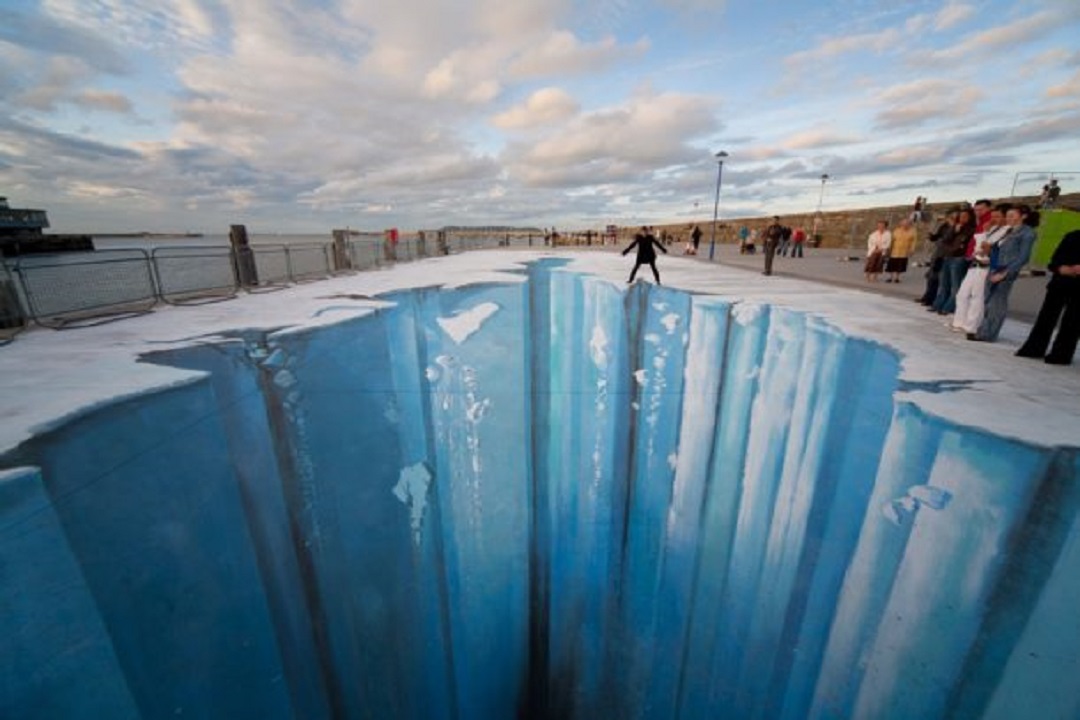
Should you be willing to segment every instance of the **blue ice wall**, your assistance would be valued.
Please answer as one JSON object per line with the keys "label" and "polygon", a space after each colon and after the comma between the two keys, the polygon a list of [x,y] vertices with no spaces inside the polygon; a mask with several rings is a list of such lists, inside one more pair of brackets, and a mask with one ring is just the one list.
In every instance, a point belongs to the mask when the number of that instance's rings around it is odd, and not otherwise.
{"label": "blue ice wall", "polygon": [[394,292],[390,308],[325,327],[281,333],[241,332],[221,343],[156,355],[152,360],[205,372],[202,379],[92,412],[10,453],[0,484],[0,523],[5,673],[0,715],[16,717],[267,717],[537,718],[1067,717],[1080,715],[1080,626],[1074,609],[1080,596],[1080,457],[1075,449],[1038,448],[948,423],[896,398],[900,362],[894,353],[799,312],[690,294],[642,283],[627,289],[538,262],[521,284]]}
{"label": "blue ice wall", "polygon": [[[292,716],[291,697],[283,683],[281,661],[233,469],[233,460],[224,441],[218,402],[207,380],[163,390],[147,398],[123,402],[85,416],[33,440],[22,452],[39,467],[54,511],[94,603],[79,606],[86,615],[98,614],[123,677],[113,683],[126,686],[142,716],[160,717],[178,714],[279,717]],[[62,683],[56,701],[78,705],[78,682],[69,688]],[[1,709],[6,717],[36,717],[36,704]],[[19,683],[45,668],[21,663],[9,682]],[[37,564],[49,558],[35,555],[13,558],[13,573],[22,564]],[[23,601],[47,605],[57,601],[51,593],[41,593]],[[20,626],[25,617],[5,608],[4,622]],[[82,625],[94,624],[93,617],[83,617]]]}
{"label": "blue ice wall", "polygon": [[0,649],[0,703],[6,717],[27,716],[77,718],[136,718],[140,716],[93,598],[49,500],[37,469],[20,468],[0,472],[0,601],[3,622]]}

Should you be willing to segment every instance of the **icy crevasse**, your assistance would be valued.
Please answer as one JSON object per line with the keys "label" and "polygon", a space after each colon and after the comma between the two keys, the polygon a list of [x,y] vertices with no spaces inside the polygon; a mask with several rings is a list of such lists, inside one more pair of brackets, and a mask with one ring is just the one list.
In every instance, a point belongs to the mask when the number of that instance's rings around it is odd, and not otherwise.
{"label": "icy crevasse", "polygon": [[[1075,717],[1080,626],[1075,620],[1080,462],[1075,449],[1041,449],[943,422],[898,399],[896,354],[793,310],[741,303],[642,284],[628,289],[538,263],[521,284],[394,292],[387,310],[324,328],[238,336],[231,342],[164,354],[155,361],[208,371],[196,384],[127,401],[35,439],[6,459],[2,491],[0,560],[20,585],[3,584],[9,597],[65,612],[65,634],[39,634],[56,616],[5,612],[11,632],[0,714],[24,716],[43,692],[68,709],[90,688],[100,688],[84,714],[111,707],[117,714],[288,717],[645,717],[1009,717],[1018,707]],[[93,665],[30,666],[64,654],[69,637],[96,654]],[[46,509],[30,535],[25,500]],[[62,609],[51,590],[58,581],[71,588]],[[57,576],[32,571],[42,557]]]}

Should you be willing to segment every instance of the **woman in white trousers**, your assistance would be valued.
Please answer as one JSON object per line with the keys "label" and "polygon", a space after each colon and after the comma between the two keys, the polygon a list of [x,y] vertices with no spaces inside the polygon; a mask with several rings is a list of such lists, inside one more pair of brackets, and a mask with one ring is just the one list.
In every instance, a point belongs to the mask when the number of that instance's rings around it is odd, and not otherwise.
{"label": "woman in white trousers", "polygon": [[949,327],[954,331],[969,334],[976,333],[984,317],[985,305],[985,290],[989,269],[991,248],[1006,236],[1009,229],[1005,224],[1005,216],[1008,206],[1001,204],[991,211],[991,217],[984,233],[975,236],[976,248],[971,265],[956,295],[956,310]]}

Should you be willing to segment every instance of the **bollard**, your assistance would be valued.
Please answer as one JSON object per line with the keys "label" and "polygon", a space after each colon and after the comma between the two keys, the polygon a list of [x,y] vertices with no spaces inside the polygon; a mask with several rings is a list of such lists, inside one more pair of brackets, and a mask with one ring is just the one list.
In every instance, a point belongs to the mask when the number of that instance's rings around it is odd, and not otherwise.
{"label": "bollard", "polygon": [[348,230],[337,230],[332,230],[333,272],[339,272],[349,270],[353,267],[348,250]]}
{"label": "bollard", "polygon": [[245,225],[231,225],[229,235],[230,241],[233,251],[234,270],[236,274],[238,284],[243,288],[258,286],[258,277],[254,254],[249,244]]}

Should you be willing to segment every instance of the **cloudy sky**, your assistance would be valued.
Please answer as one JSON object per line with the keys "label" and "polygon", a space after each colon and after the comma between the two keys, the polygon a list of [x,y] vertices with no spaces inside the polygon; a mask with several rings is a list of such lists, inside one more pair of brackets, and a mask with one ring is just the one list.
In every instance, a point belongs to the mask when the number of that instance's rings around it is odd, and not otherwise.
{"label": "cloudy sky", "polygon": [[[257,232],[323,232],[331,228],[435,227],[447,224],[533,224],[564,228],[712,217],[718,152],[725,151],[720,217],[815,210],[825,172],[824,209],[910,201],[917,193],[938,200],[1007,195],[1018,172],[1058,171],[1067,191],[1080,184],[1080,7],[1076,0],[820,0],[321,0],[0,0],[0,190],[15,206],[47,208],[55,231],[191,230],[217,233],[238,221]],[[1037,192],[1046,175],[1021,175],[1018,190]]]}

